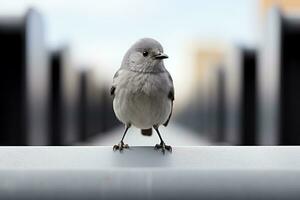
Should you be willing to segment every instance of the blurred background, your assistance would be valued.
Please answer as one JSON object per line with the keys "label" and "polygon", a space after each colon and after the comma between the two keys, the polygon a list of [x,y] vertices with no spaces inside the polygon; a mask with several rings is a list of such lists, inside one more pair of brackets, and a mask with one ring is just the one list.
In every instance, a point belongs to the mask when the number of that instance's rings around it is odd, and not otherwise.
{"label": "blurred background", "polygon": [[[55,0],[16,0],[8,1],[0,0],[0,123],[0,145],[112,145],[120,141],[123,131],[122,125],[115,117],[112,107],[112,99],[109,94],[113,75],[120,66],[123,56],[129,47],[137,40],[144,37],[150,37],[160,41],[169,57],[164,63],[173,77],[175,88],[175,101],[174,114],[168,127],[160,129],[167,144],[176,145],[300,145],[300,129],[298,125],[300,109],[300,25],[300,0],[233,0],[221,1],[217,0],[165,1],[151,0],[108,1],[92,0],[63,1]],[[137,129],[133,128],[128,131],[125,141],[131,145],[154,145],[160,141],[155,133],[151,138],[142,136]]]}

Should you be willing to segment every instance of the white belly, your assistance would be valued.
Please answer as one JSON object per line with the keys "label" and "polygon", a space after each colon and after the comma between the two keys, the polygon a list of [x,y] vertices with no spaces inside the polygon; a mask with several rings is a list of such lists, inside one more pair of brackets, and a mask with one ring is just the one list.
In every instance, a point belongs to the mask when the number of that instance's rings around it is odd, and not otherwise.
{"label": "white belly", "polygon": [[166,122],[168,118],[171,111],[171,101],[168,97],[168,93],[167,88],[160,84],[157,84],[156,80],[152,78],[145,80],[147,82],[136,87],[136,82],[132,81],[124,85],[117,88],[117,92],[113,102],[113,107],[117,118],[125,124],[129,123],[140,129],[147,129],[153,127],[153,125],[160,125]]}
{"label": "white belly", "polygon": [[135,94],[133,95],[123,90],[120,98],[115,98],[113,104],[114,110],[118,119],[124,123],[130,123],[135,126],[139,128],[144,129],[150,128],[154,125],[160,125],[166,122],[168,118],[171,111],[171,102],[167,97],[162,97],[162,95],[150,96],[143,94]]}

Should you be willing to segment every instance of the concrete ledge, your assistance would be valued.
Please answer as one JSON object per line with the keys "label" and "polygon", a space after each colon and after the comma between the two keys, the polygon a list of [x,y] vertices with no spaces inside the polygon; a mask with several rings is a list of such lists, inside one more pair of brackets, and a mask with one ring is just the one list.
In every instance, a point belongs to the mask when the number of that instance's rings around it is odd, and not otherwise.
{"label": "concrete ledge", "polygon": [[114,199],[118,198],[127,199],[188,199],[274,199],[300,199],[300,147],[223,147],[210,147],[175,147],[172,154],[168,152],[164,155],[150,147],[134,147],[122,153],[112,151],[112,147],[0,147],[0,199]]}

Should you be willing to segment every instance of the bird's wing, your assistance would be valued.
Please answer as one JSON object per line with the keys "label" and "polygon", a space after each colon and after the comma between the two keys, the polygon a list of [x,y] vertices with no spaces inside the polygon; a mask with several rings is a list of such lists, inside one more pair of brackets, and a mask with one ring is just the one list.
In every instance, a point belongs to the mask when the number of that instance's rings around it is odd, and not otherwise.
{"label": "bird's wing", "polygon": [[117,85],[117,79],[119,75],[120,71],[119,69],[115,74],[113,78],[113,81],[112,86],[110,90],[111,97],[112,95],[114,97],[115,96],[115,92]]}
{"label": "bird's wing", "polygon": [[174,90],[173,81],[171,76],[168,72],[168,76],[170,83],[170,90],[168,94],[168,97],[171,101],[171,111],[167,120],[167,121],[162,125],[167,126],[172,115],[173,108],[174,94]]}
{"label": "bird's wing", "polygon": [[116,87],[114,86],[112,86],[110,90],[111,97],[112,95],[114,98],[115,94],[115,91]]}

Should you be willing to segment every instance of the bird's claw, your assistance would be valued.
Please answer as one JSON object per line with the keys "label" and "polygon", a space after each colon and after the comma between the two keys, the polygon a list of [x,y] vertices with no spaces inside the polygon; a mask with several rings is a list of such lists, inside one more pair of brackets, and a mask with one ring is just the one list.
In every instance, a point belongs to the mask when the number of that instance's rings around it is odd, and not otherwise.
{"label": "bird's claw", "polygon": [[172,152],[172,147],[169,145],[167,145],[163,142],[159,143],[161,144],[156,144],[155,147],[155,149],[158,149],[156,150],[161,149],[164,154],[166,150],[170,152]]}
{"label": "bird's claw", "polygon": [[123,151],[121,150],[125,149],[129,148],[129,145],[128,144],[124,144],[124,143],[122,140],[120,143],[113,146],[113,151],[120,150],[118,151]]}

